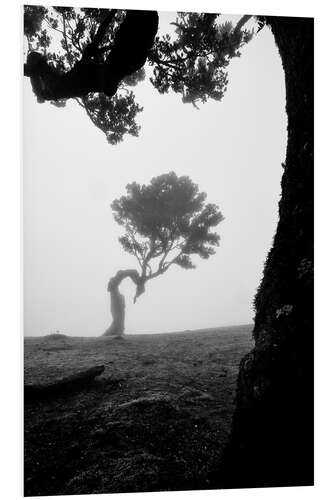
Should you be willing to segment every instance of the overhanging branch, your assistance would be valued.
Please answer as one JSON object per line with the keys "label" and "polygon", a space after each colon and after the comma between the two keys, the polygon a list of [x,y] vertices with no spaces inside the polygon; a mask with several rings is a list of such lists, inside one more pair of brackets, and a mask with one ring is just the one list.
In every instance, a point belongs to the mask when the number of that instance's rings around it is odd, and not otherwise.
{"label": "overhanging branch", "polygon": [[240,31],[244,25],[248,22],[251,17],[254,17],[251,15],[243,15],[236,25],[234,29],[235,33],[236,31]]}
{"label": "overhanging branch", "polygon": [[111,22],[112,22],[117,12],[117,9],[111,9],[111,10],[106,16],[99,26],[95,36],[94,37],[89,45],[95,49],[99,48],[98,47],[101,43]]}

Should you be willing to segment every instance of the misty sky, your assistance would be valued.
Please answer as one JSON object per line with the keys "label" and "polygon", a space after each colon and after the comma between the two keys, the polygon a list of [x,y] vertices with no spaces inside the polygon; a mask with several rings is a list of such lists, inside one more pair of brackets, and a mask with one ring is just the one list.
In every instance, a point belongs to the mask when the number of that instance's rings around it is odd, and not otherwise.
{"label": "misty sky", "polygon": [[[136,266],[136,259],[124,253],[118,241],[122,231],[113,218],[109,203],[125,193],[125,185],[131,182],[148,183],[152,177],[174,170],[178,175],[188,175],[207,195],[207,202],[217,203],[226,219],[216,228],[221,236],[221,245],[209,260],[194,258],[198,269],[186,271],[175,266],[164,275],[147,283],[146,293],[133,305],[134,286],[129,280],[121,285],[121,290],[126,296],[126,333],[152,333],[248,323],[253,319],[253,297],[261,279],[264,262],[275,232],[283,162],[285,157],[286,127],[284,76],[279,56],[269,29],[265,27],[242,51],[242,57],[230,63],[228,90],[221,102],[211,101],[195,109],[191,104],[182,104],[179,94],[160,95],[147,78],[134,89],[138,103],[145,107],[138,120],[142,127],[139,138],[125,137],[124,142],[116,146],[109,145],[103,133],[95,127],[77,103],[68,100],[66,108],[59,109],[49,104],[38,104],[32,91],[29,79],[24,78],[23,98],[24,114],[24,181],[24,273],[25,335],[44,335],[58,330],[69,335],[96,336],[102,334],[111,322],[107,282],[118,270]],[[162,29],[173,16],[161,13],[160,18]]]}

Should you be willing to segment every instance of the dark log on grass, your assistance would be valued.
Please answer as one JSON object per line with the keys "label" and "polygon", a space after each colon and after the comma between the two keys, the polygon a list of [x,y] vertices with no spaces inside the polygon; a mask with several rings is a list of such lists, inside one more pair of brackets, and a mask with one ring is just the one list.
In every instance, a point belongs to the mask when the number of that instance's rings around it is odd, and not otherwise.
{"label": "dark log on grass", "polygon": [[79,390],[83,388],[104,372],[104,365],[100,365],[78,372],[75,374],[61,379],[51,384],[28,384],[24,386],[24,394],[25,402],[52,397],[56,395],[65,393],[67,392]]}

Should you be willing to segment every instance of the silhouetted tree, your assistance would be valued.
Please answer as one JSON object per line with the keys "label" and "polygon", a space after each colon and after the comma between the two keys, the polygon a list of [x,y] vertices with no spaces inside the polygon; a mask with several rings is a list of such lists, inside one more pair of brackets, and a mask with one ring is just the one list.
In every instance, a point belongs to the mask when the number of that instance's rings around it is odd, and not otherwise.
{"label": "silhouetted tree", "polygon": [[154,68],[151,83],[163,94],[170,89],[182,95],[183,102],[190,102],[196,106],[198,101],[205,102],[209,98],[218,100],[223,97],[227,82],[226,68],[231,58],[240,55],[239,49],[252,38],[252,31],[241,29],[250,16],[244,16],[234,28],[230,22],[222,23],[218,21],[218,14],[179,13],[174,23],[175,29],[174,36],[167,35],[156,37],[158,26],[158,13],[153,11],[118,10],[58,7],[48,8],[36,6],[25,6],[24,31],[28,42],[27,59],[23,73],[30,78],[33,90],[39,102],[49,101],[58,106],[64,106],[67,98],[74,98],[85,109],[95,125],[103,131],[111,145],[121,141],[126,133],[137,137],[140,128],[136,122],[136,115],[143,110],[135,101],[134,94],[129,88],[145,78],[144,64],[148,61]]}
{"label": "silhouetted tree", "polygon": [[125,234],[118,239],[124,250],[135,257],[138,265],[138,269],[119,270],[107,285],[111,300],[112,325],[106,331],[104,335],[122,335],[124,331],[125,303],[124,298],[119,291],[119,286],[125,278],[130,278],[136,286],[134,301],[145,291],[145,286],[148,281],[165,273],[173,264],[185,269],[195,269],[191,256],[196,255],[206,260],[215,253],[215,247],[219,245],[220,238],[218,234],[210,230],[215,227],[224,219],[216,204],[205,204],[206,194],[199,191],[198,186],[192,182],[190,178],[185,176],[178,177],[173,171],[152,179],[149,185],[140,185],[135,182],[126,186],[127,195],[113,202],[111,206],[116,222],[125,228]]}

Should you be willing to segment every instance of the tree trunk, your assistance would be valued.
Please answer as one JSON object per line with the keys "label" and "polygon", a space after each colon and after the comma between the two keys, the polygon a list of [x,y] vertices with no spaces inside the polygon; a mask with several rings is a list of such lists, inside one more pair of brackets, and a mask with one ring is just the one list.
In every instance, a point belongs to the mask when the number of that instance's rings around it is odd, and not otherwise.
{"label": "tree trunk", "polygon": [[279,221],[272,248],[265,264],[264,275],[255,300],[256,312],[254,331],[255,347],[241,362],[237,388],[236,407],[229,446],[224,458],[222,485],[226,487],[250,487],[312,485],[313,481],[313,19],[269,17],[265,19],[271,28],[282,59],[286,85],[286,109],[288,117],[288,140],[286,160],[282,182],[282,194],[279,206]]}
{"label": "tree trunk", "polygon": [[123,295],[119,291],[119,282],[114,285],[109,286],[110,300],[110,307],[111,313],[113,320],[111,326],[105,331],[104,336],[115,336],[120,337],[124,334],[125,326],[125,299]]}
{"label": "tree trunk", "polygon": [[129,269],[127,270],[121,270],[112,278],[109,281],[107,290],[110,294],[110,309],[113,320],[111,326],[104,332],[103,336],[114,336],[119,337],[123,336],[125,328],[125,297],[119,292],[119,287],[122,281],[127,278],[130,278],[136,286],[136,294],[134,298],[134,303],[137,297],[145,292],[144,282],[145,284],[145,278],[139,275],[139,273],[134,269]]}

